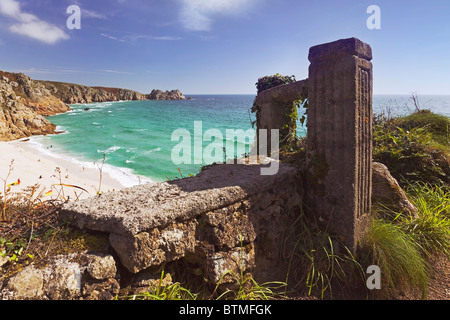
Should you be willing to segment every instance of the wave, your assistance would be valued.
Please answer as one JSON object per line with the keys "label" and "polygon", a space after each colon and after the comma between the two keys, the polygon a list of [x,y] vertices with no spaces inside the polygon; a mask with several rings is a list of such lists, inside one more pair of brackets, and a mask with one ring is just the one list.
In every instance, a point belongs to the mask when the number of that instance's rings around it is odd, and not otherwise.
{"label": "wave", "polygon": [[97,150],[97,153],[104,154],[110,154],[115,152],[123,148],[119,146],[113,146],[105,150]]}
{"label": "wave", "polygon": [[158,152],[162,150],[161,148],[156,148],[154,149],[143,152],[145,153],[142,154],[146,155],[150,154],[154,152]]}
{"label": "wave", "polygon": [[[39,136],[30,137],[29,140],[30,146],[35,149],[40,153],[52,158],[68,161],[81,167],[99,169],[98,164],[93,161],[82,160],[64,150],[60,149],[56,146],[47,147],[39,141],[43,137]],[[153,183],[154,181],[150,178],[142,176],[136,175],[132,169],[115,166],[105,163],[103,166],[103,172],[107,173],[112,178],[118,181],[126,188],[132,187],[141,184]],[[100,159],[96,162],[102,161]]]}

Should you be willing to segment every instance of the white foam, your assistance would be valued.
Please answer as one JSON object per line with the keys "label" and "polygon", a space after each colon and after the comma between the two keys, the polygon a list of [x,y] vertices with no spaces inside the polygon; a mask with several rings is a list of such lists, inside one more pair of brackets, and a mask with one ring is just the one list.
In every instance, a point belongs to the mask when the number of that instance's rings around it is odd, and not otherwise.
{"label": "white foam", "polygon": [[97,150],[97,152],[103,154],[107,154],[114,153],[114,152],[119,150],[123,148],[119,146],[113,146],[105,150]]}
{"label": "white foam", "polygon": [[161,148],[154,148],[156,149],[149,150],[143,153],[145,155],[152,154],[150,153],[157,152],[161,151]]}
{"label": "white foam", "polygon": [[[35,136],[30,138],[29,141],[30,146],[46,156],[56,159],[59,159],[70,162],[82,167],[89,168],[93,168],[98,170],[102,167],[102,171],[108,174],[112,178],[120,182],[126,188],[142,184],[155,182],[147,177],[136,175],[132,169],[114,166],[109,164],[102,164],[102,158],[95,162],[91,161],[81,160],[78,158],[65,151],[53,146],[49,148],[45,147],[39,140],[46,137]],[[116,149],[121,147],[114,146],[110,148]]]}

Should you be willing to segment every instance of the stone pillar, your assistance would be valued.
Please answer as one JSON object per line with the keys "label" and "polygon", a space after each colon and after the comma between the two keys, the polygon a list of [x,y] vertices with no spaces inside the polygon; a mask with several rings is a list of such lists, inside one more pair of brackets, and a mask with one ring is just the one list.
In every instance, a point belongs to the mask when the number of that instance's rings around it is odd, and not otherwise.
{"label": "stone pillar", "polygon": [[312,47],[309,54],[310,65],[309,72],[309,83],[308,136],[307,140],[308,162],[310,170],[309,189],[309,202],[319,221],[324,222],[330,229],[351,251],[355,252],[358,243],[368,226],[371,207],[372,159],[372,88],[373,84],[372,63],[372,51],[370,46],[355,38],[351,38]]}

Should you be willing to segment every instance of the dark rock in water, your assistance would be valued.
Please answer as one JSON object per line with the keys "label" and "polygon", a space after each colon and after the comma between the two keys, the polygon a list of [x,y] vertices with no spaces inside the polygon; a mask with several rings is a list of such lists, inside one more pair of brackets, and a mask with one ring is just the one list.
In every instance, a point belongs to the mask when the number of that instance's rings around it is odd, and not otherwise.
{"label": "dark rock in water", "polygon": [[154,89],[147,97],[150,100],[184,100],[186,99],[184,95],[178,90],[167,91],[163,92],[164,91]]}
{"label": "dark rock in water", "polygon": [[89,108],[84,108],[84,111],[89,111],[91,109]]}

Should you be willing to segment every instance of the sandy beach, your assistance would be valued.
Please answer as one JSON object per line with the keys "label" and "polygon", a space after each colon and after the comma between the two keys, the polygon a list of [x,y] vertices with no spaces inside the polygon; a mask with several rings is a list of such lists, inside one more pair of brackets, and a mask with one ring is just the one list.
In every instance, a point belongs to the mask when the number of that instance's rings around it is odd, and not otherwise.
{"label": "sandy beach", "polygon": [[[61,183],[80,187],[88,191],[88,193],[76,188],[64,187],[65,197],[69,196],[72,200],[78,197],[81,199],[96,195],[99,189],[100,179],[100,164],[89,163],[89,166],[85,165],[81,162],[75,162],[42,152],[28,139],[23,139],[9,142],[0,142],[0,179],[0,193],[3,193],[4,180],[7,178],[11,162],[13,159],[12,170],[7,181],[7,185],[16,182],[20,179],[20,184],[11,186],[11,192],[20,192],[29,187],[39,183],[40,189],[46,193],[53,189],[52,195],[46,197],[56,197],[62,187],[56,185]],[[119,180],[111,176],[106,170],[102,170],[102,175],[101,192],[117,191],[125,187]],[[58,167],[61,173],[56,172]]]}

